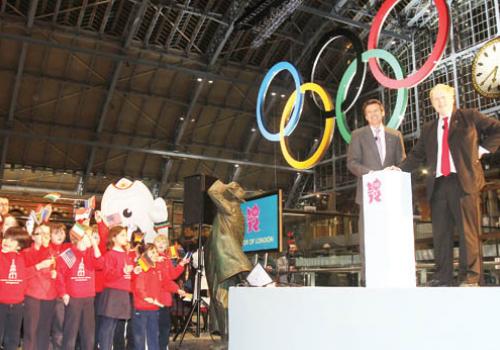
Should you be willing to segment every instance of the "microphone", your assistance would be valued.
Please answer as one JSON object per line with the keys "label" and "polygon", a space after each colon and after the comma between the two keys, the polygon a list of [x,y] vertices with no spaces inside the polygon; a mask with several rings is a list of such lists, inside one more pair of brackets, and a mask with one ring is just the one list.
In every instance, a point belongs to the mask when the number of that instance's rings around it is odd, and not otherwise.
{"label": "microphone", "polygon": [[442,129],[443,130],[445,130],[445,126],[443,124]]}
{"label": "microphone", "polygon": [[378,137],[376,136],[374,137],[375,141],[378,141]]}

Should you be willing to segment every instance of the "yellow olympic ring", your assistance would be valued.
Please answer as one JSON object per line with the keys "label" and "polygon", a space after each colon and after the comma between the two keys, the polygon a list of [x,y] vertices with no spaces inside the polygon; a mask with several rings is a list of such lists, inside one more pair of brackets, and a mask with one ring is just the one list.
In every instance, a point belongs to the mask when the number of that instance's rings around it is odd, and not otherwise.
{"label": "yellow olympic ring", "polygon": [[[282,114],[280,123],[279,136],[280,146],[285,160],[294,168],[303,170],[312,168],[320,161],[326,152],[332,141],[334,125],[335,125],[333,116],[326,118],[323,136],[319,145],[314,153],[307,159],[303,161],[298,161],[291,156],[288,150],[288,143],[285,137],[284,128],[289,119],[296,100],[296,91],[294,91],[288,99]],[[304,94],[307,91],[311,91],[319,96],[324,106],[324,109],[327,113],[333,111],[333,103],[331,98],[327,92],[318,84],[309,82],[301,85],[300,88],[300,93]]]}

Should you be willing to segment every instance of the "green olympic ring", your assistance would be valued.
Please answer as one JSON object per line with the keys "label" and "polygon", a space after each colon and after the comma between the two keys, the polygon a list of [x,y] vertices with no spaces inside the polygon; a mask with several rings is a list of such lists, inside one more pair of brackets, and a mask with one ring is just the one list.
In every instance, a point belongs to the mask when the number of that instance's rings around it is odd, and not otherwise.
{"label": "green olympic ring", "polygon": [[[349,144],[351,140],[351,133],[347,125],[345,118],[345,113],[342,111],[341,106],[347,95],[350,84],[356,72],[357,64],[357,59],[354,59],[344,73],[340,82],[336,97],[335,106],[335,111],[337,119],[337,126],[343,139]],[[388,63],[394,72],[396,77],[398,80],[403,79],[403,70],[397,58],[389,52],[381,49],[373,49],[364,52],[361,57],[363,62],[367,63],[370,58],[377,58],[382,59]],[[396,104],[387,126],[394,129],[398,129],[404,117],[408,102],[408,88],[397,88],[397,95]]]}

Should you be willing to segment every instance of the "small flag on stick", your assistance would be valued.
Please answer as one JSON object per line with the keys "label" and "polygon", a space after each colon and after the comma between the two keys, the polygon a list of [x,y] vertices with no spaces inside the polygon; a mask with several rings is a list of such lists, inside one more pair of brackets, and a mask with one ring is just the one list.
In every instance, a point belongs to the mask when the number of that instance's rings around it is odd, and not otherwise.
{"label": "small flag on stick", "polygon": [[32,236],[36,221],[34,211],[31,211],[25,224],[26,229],[30,236],[31,234]]}
{"label": "small flag on stick", "polygon": [[42,198],[44,198],[49,200],[53,202],[56,202],[59,198],[60,200],[61,194],[57,192],[51,192],[53,193],[49,193]]}
{"label": "small flag on stick", "polygon": [[35,220],[38,225],[48,222],[51,214],[52,212],[52,207],[49,203],[45,206],[39,204],[35,210]]}
{"label": "small flag on stick", "polygon": [[92,209],[90,208],[79,208],[75,210],[75,221],[80,222],[85,220],[90,219]]}
{"label": "small flag on stick", "polygon": [[137,260],[137,264],[141,267],[144,272],[147,272],[150,268],[154,266],[154,264],[149,257],[145,254],[144,254]]}
{"label": "small flag on stick", "polygon": [[68,268],[72,268],[76,261],[76,257],[74,253],[71,248],[68,248],[59,255],[61,257],[68,267]]}
{"label": "small flag on stick", "polygon": [[78,241],[82,239],[85,234],[86,230],[90,229],[88,228],[90,227],[77,223],[74,224],[70,231],[70,237],[75,239]]}
{"label": "small flag on stick", "polygon": [[115,214],[108,215],[105,217],[106,225],[110,228],[115,227],[113,226],[118,226],[122,224],[122,219],[120,214],[118,213],[113,213]]}
{"label": "small flag on stick", "polygon": [[93,196],[88,199],[84,201],[84,207],[90,209],[95,209],[96,205],[96,200],[95,196]]}
{"label": "small flag on stick", "polygon": [[173,245],[169,247],[169,249],[168,254],[171,259],[175,259],[179,258],[179,255],[177,249],[174,245]]}

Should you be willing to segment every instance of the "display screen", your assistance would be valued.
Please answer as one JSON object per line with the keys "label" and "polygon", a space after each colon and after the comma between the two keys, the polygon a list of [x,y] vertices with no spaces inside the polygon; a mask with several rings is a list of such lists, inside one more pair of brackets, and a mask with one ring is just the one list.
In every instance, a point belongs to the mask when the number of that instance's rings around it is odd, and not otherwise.
{"label": "display screen", "polygon": [[245,232],[243,246],[243,252],[268,251],[279,251],[281,247],[280,241],[281,237],[281,191],[249,199],[240,205],[245,221]]}

